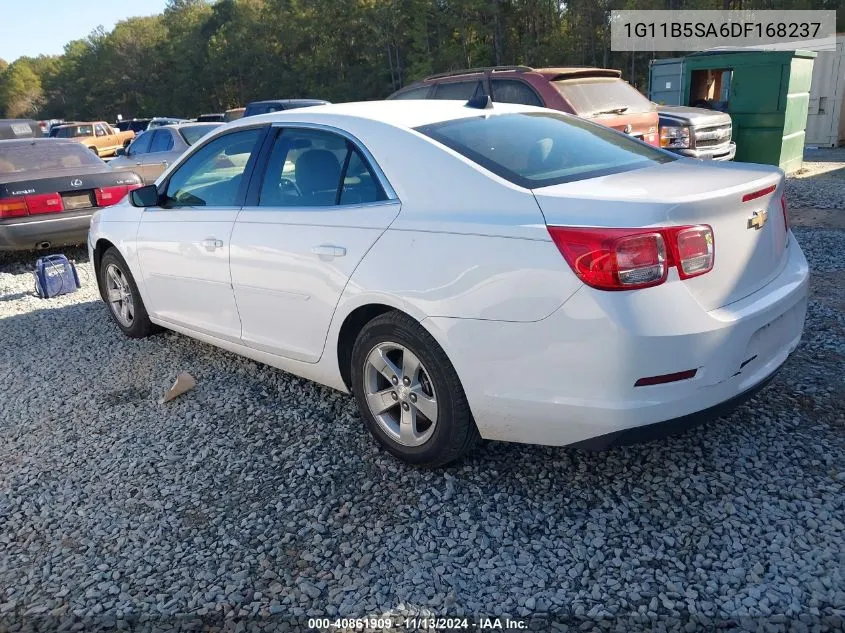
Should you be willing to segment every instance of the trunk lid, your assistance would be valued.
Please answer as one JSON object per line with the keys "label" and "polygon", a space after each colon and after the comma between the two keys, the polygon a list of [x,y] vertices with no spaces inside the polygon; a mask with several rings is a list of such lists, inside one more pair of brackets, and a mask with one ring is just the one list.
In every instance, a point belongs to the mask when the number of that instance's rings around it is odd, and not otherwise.
{"label": "trunk lid", "polygon": [[[713,229],[715,258],[714,267],[709,273],[682,281],[670,271],[669,282],[684,284],[704,309],[709,311],[739,300],[759,290],[780,273],[786,261],[787,230],[781,204],[783,177],[781,170],[771,166],[734,163],[709,163],[680,159],[673,162],[606,176],[535,189],[534,193],[548,225],[596,227],[636,227],[708,224]],[[742,198],[773,186],[773,191],[746,201]]]}

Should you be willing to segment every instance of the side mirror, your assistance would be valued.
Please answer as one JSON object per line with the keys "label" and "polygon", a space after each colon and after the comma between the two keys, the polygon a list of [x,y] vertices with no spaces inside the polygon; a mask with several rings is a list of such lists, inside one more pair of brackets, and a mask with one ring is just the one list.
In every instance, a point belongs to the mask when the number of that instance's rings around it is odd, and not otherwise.
{"label": "side mirror", "polygon": [[141,187],[130,192],[130,202],[132,206],[143,208],[157,206],[159,202],[159,196],[157,186],[153,184]]}
{"label": "side mirror", "polygon": [[116,150],[116,156],[121,157],[119,156],[124,156],[128,155],[127,149],[122,147]]}

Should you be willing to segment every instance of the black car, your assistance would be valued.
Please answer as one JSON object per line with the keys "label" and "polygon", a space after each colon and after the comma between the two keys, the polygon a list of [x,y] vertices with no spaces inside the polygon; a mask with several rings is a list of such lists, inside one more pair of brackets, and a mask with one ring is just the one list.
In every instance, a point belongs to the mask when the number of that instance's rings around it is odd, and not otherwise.
{"label": "black car", "polygon": [[269,100],[252,102],[247,105],[243,116],[245,117],[281,111],[290,109],[307,107],[328,104],[328,101],[313,99],[281,99],[277,100]]}
{"label": "black car", "polygon": [[146,130],[151,120],[148,118],[146,119],[139,119],[123,120],[116,123],[114,127],[121,131],[132,130],[137,135]]}
{"label": "black car", "polygon": [[205,114],[199,115],[196,119],[197,122],[225,122],[224,114],[220,113],[215,113],[213,114]]}
{"label": "black car", "polygon": [[27,119],[0,119],[0,139],[39,138],[43,136],[42,130],[36,121]]}
{"label": "black car", "polygon": [[134,172],[113,169],[78,142],[68,139],[36,139],[0,140],[0,251],[26,250],[85,243],[91,218],[97,208],[115,204],[127,195],[128,191],[142,185],[141,179]]}

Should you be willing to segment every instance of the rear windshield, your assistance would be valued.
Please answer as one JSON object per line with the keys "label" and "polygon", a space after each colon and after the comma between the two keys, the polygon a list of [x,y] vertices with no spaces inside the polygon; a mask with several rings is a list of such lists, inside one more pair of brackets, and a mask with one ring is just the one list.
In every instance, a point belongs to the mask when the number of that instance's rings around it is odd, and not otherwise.
{"label": "rear windshield", "polygon": [[182,136],[188,145],[193,145],[194,143],[212,130],[220,126],[221,124],[210,123],[212,124],[197,125],[181,128],[179,131]]}
{"label": "rear windshield", "polygon": [[9,145],[0,144],[0,174],[6,174],[39,170],[53,170],[72,169],[85,166],[104,166],[103,162],[89,150],[82,145],[75,143],[40,142],[38,143],[17,143]]}
{"label": "rear windshield", "polygon": [[68,138],[81,137],[94,136],[93,125],[81,125],[79,126],[73,126],[57,128],[55,136],[59,138]]}
{"label": "rear windshield", "polygon": [[591,117],[603,114],[628,113],[638,113],[649,112],[655,109],[654,105],[646,97],[625,81],[615,78],[581,78],[552,82],[561,95],[570,103],[578,115],[584,117]]}
{"label": "rear windshield", "polygon": [[571,116],[554,113],[532,112],[488,116],[454,120],[421,127],[417,130],[459,153],[488,170],[520,186],[531,189],[631,170],[676,160],[672,155],[605,127]]}

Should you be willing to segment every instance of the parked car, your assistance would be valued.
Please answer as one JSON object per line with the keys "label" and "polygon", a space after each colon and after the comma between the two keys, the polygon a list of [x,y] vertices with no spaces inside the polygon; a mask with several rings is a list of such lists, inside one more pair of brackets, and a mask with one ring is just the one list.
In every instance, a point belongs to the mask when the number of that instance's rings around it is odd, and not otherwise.
{"label": "parked car", "polygon": [[230,122],[241,118],[244,116],[245,108],[240,107],[226,110],[224,114],[224,122]]}
{"label": "parked car", "polygon": [[0,140],[0,251],[24,250],[85,243],[91,216],[96,209],[114,204],[122,199],[130,189],[141,185],[140,179],[129,170],[115,170],[74,140],[34,138],[36,139]]}
{"label": "parked car", "polygon": [[787,226],[783,172],[773,166],[695,161],[674,155],[578,117],[535,107],[493,103],[486,97],[468,102],[374,102],[327,105],[239,121],[216,130],[181,156],[155,184],[131,192],[130,202],[94,215],[88,246],[102,296],[115,323],[127,336],[141,338],[162,326],[355,395],[364,421],[375,438],[393,454],[414,464],[441,465],[462,456],[478,438],[557,445],[588,442],[597,447],[678,430],[725,413],[764,386],[800,342],[807,304],[808,262]]}
{"label": "parked car", "polygon": [[147,128],[148,130],[160,127],[182,123],[189,122],[188,119],[169,117],[153,117],[150,121]]}
{"label": "parked car", "polygon": [[323,100],[313,99],[279,99],[275,100],[256,101],[248,104],[243,115],[245,117],[299,108],[328,104],[329,102]]}
{"label": "parked car", "polygon": [[213,114],[204,114],[200,115],[196,118],[196,122],[225,122],[225,118],[223,113],[217,113]]}
{"label": "parked car", "polygon": [[541,106],[574,114],[636,137],[652,145],[659,145],[658,130],[658,116],[656,106],[632,86],[622,79],[620,70],[597,68],[533,68],[526,66],[499,66],[455,71],[431,76],[393,93],[387,99],[449,99],[466,100],[476,96],[488,95],[496,102]]}
{"label": "parked car", "polygon": [[140,176],[145,183],[151,183],[189,147],[208,133],[222,125],[221,123],[185,123],[151,130],[142,133],[125,149],[118,150],[117,158],[110,162],[112,167],[130,169]]}
{"label": "parked car", "polygon": [[123,131],[131,130],[137,135],[146,130],[150,123],[151,119],[147,118],[132,118],[134,119],[121,121],[118,128]]}
{"label": "parked car", "polygon": [[35,120],[27,119],[0,119],[0,140],[7,139],[32,138],[38,138],[42,136],[40,125]]}
{"label": "parked car", "polygon": [[115,130],[108,123],[101,121],[93,122],[76,122],[72,124],[58,126],[49,132],[51,137],[60,138],[70,138],[83,145],[99,157],[106,157],[115,155],[118,149],[125,147],[134,139],[135,133],[130,130],[126,131]]}
{"label": "parked car", "polygon": [[675,153],[697,159],[723,161],[734,159],[736,152],[736,145],[732,140],[732,121],[729,114],[709,109],[680,106],[658,105],[660,146]]}

